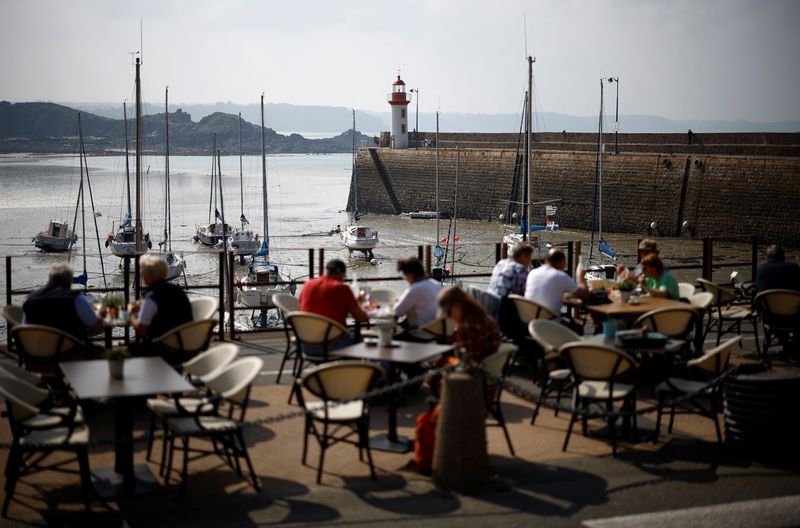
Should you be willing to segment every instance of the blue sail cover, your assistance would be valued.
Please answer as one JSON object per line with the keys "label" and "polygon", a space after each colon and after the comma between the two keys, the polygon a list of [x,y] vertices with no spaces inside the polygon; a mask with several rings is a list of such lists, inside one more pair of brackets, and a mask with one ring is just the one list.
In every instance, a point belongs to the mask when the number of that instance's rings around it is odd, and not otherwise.
{"label": "blue sail cover", "polygon": [[215,208],[215,218],[221,220],[221,214],[218,209]]}
{"label": "blue sail cover", "polygon": [[79,284],[85,286],[87,285],[88,281],[88,276],[86,271],[83,271],[82,275],[75,276],[74,275],[72,280],[73,284]]}
{"label": "blue sail cover", "polygon": [[240,217],[240,220],[242,224],[249,224],[249,222],[244,213],[242,213]]}
{"label": "blue sail cover", "polygon": [[130,214],[126,213],[125,217],[122,219],[121,223],[121,227],[127,227],[131,225],[132,219]]}
{"label": "blue sail cover", "polygon": [[600,253],[610,258],[615,259],[617,258],[617,254],[615,250],[608,245],[604,239],[601,239],[598,246],[598,249]]}
{"label": "blue sail cover", "polygon": [[260,249],[257,252],[252,255],[254,258],[259,257],[265,257],[267,256],[268,248],[266,241],[267,240],[262,240]]}
{"label": "blue sail cover", "polygon": [[357,222],[367,214],[359,211],[356,211],[354,214],[355,221]]}

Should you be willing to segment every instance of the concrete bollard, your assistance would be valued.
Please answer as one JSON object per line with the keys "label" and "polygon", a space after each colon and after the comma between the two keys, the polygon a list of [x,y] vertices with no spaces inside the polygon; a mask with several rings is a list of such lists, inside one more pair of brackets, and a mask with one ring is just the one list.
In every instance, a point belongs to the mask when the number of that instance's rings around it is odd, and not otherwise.
{"label": "concrete bollard", "polygon": [[440,409],[437,425],[433,462],[433,481],[441,488],[456,490],[470,490],[486,485],[490,476],[490,469],[487,451],[487,443],[485,427],[485,407],[482,376],[463,372],[449,374],[442,382]]}

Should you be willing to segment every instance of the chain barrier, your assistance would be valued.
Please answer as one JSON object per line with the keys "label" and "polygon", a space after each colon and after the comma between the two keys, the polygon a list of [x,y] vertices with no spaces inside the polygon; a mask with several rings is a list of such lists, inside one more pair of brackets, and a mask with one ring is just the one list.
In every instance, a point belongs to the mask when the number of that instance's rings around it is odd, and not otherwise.
{"label": "chain barrier", "polygon": [[[377,388],[360,395],[345,399],[328,402],[328,407],[332,409],[358,400],[372,401],[421,383],[433,376],[442,376],[456,369],[452,364],[444,367],[430,370],[418,375],[393,384]],[[265,426],[303,417],[308,414],[304,408],[277,414],[239,423],[240,428],[247,428]],[[129,441],[122,441],[111,438],[104,438],[90,439],[86,444],[91,447],[97,447],[110,446],[121,443],[134,444],[142,443],[157,438],[155,435],[143,434]],[[26,441],[26,446],[34,448],[43,447],[53,448],[54,444],[33,444]],[[14,444],[6,442],[0,442],[0,450],[9,450]],[[296,390],[293,385],[290,390]]]}
{"label": "chain barrier", "polygon": [[[644,408],[633,410],[591,411],[589,408],[577,409],[576,413],[582,418],[595,419],[621,418],[652,413],[666,406],[678,405],[695,398],[720,385],[730,376],[736,374],[738,367],[732,367],[694,392],[685,394],[675,398],[668,398],[657,404]],[[495,383],[500,385],[509,392],[531,403],[537,404],[541,395],[541,388],[536,392],[512,382],[497,372],[490,369],[483,365],[473,365],[473,370],[482,372]],[[541,403],[542,407],[562,412],[573,413],[573,405],[565,405],[543,399]]]}

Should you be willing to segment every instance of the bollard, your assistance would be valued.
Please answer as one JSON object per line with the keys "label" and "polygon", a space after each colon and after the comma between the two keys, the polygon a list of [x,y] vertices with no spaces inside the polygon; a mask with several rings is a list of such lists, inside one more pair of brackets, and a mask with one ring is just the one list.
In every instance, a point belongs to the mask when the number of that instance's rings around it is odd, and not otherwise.
{"label": "bollard", "polygon": [[485,405],[483,395],[483,381],[480,375],[475,375],[464,372],[456,372],[445,377],[442,382],[441,406],[437,423],[433,462],[433,479],[436,485],[444,489],[459,490],[467,490],[482,487],[489,482],[490,473],[485,426]]}

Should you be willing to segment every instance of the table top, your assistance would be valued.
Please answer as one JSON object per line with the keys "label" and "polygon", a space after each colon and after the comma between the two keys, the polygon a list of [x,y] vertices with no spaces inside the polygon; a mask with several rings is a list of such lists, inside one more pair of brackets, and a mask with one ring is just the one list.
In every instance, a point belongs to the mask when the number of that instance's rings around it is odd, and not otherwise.
{"label": "table top", "polygon": [[373,360],[412,364],[428,360],[453,349],[453,345],[442,345],[434,343],[421,343],[398,341],[392,341],[392,347],[383,347],[376,345],[368,345],[363,342],[329,352],[330,356],[336,357]]}
{"label": "table top", "polygon": [[663,347],[643,348],[645,347],[623,347],[612,337],[608,337],[603,334],[597,334],[590,337],[585,337],[582,341],[589,344],[606,346],[629,352],[640,352],[652,354],[670,354],[679,351],[685,343],[685,341],[674,339],[668,339]]}
{"label": "table top", "polygon": [[612,302],[607,304],[593,305],[587,305],[587,309],[591,312],[608,317],[616,316],[621,317],[635,317],[656,309],[679,307],[680,308],[692,308],[690,304],[665,298],[651,297],[653,296],[639,296],[640,304],[631,304],[626,302],[622,302],[620,298],[616,296],[611,297]]}
{"label": "table top", "polygon": [[193,386],[160,357],[126,358],[124,369],[124,378],[120,380],[111,378],[107,360],[94,360],[61,362],[60,367],[67,381],[81,399],[147,396],[165,393],[174,393],[194,390]]}

